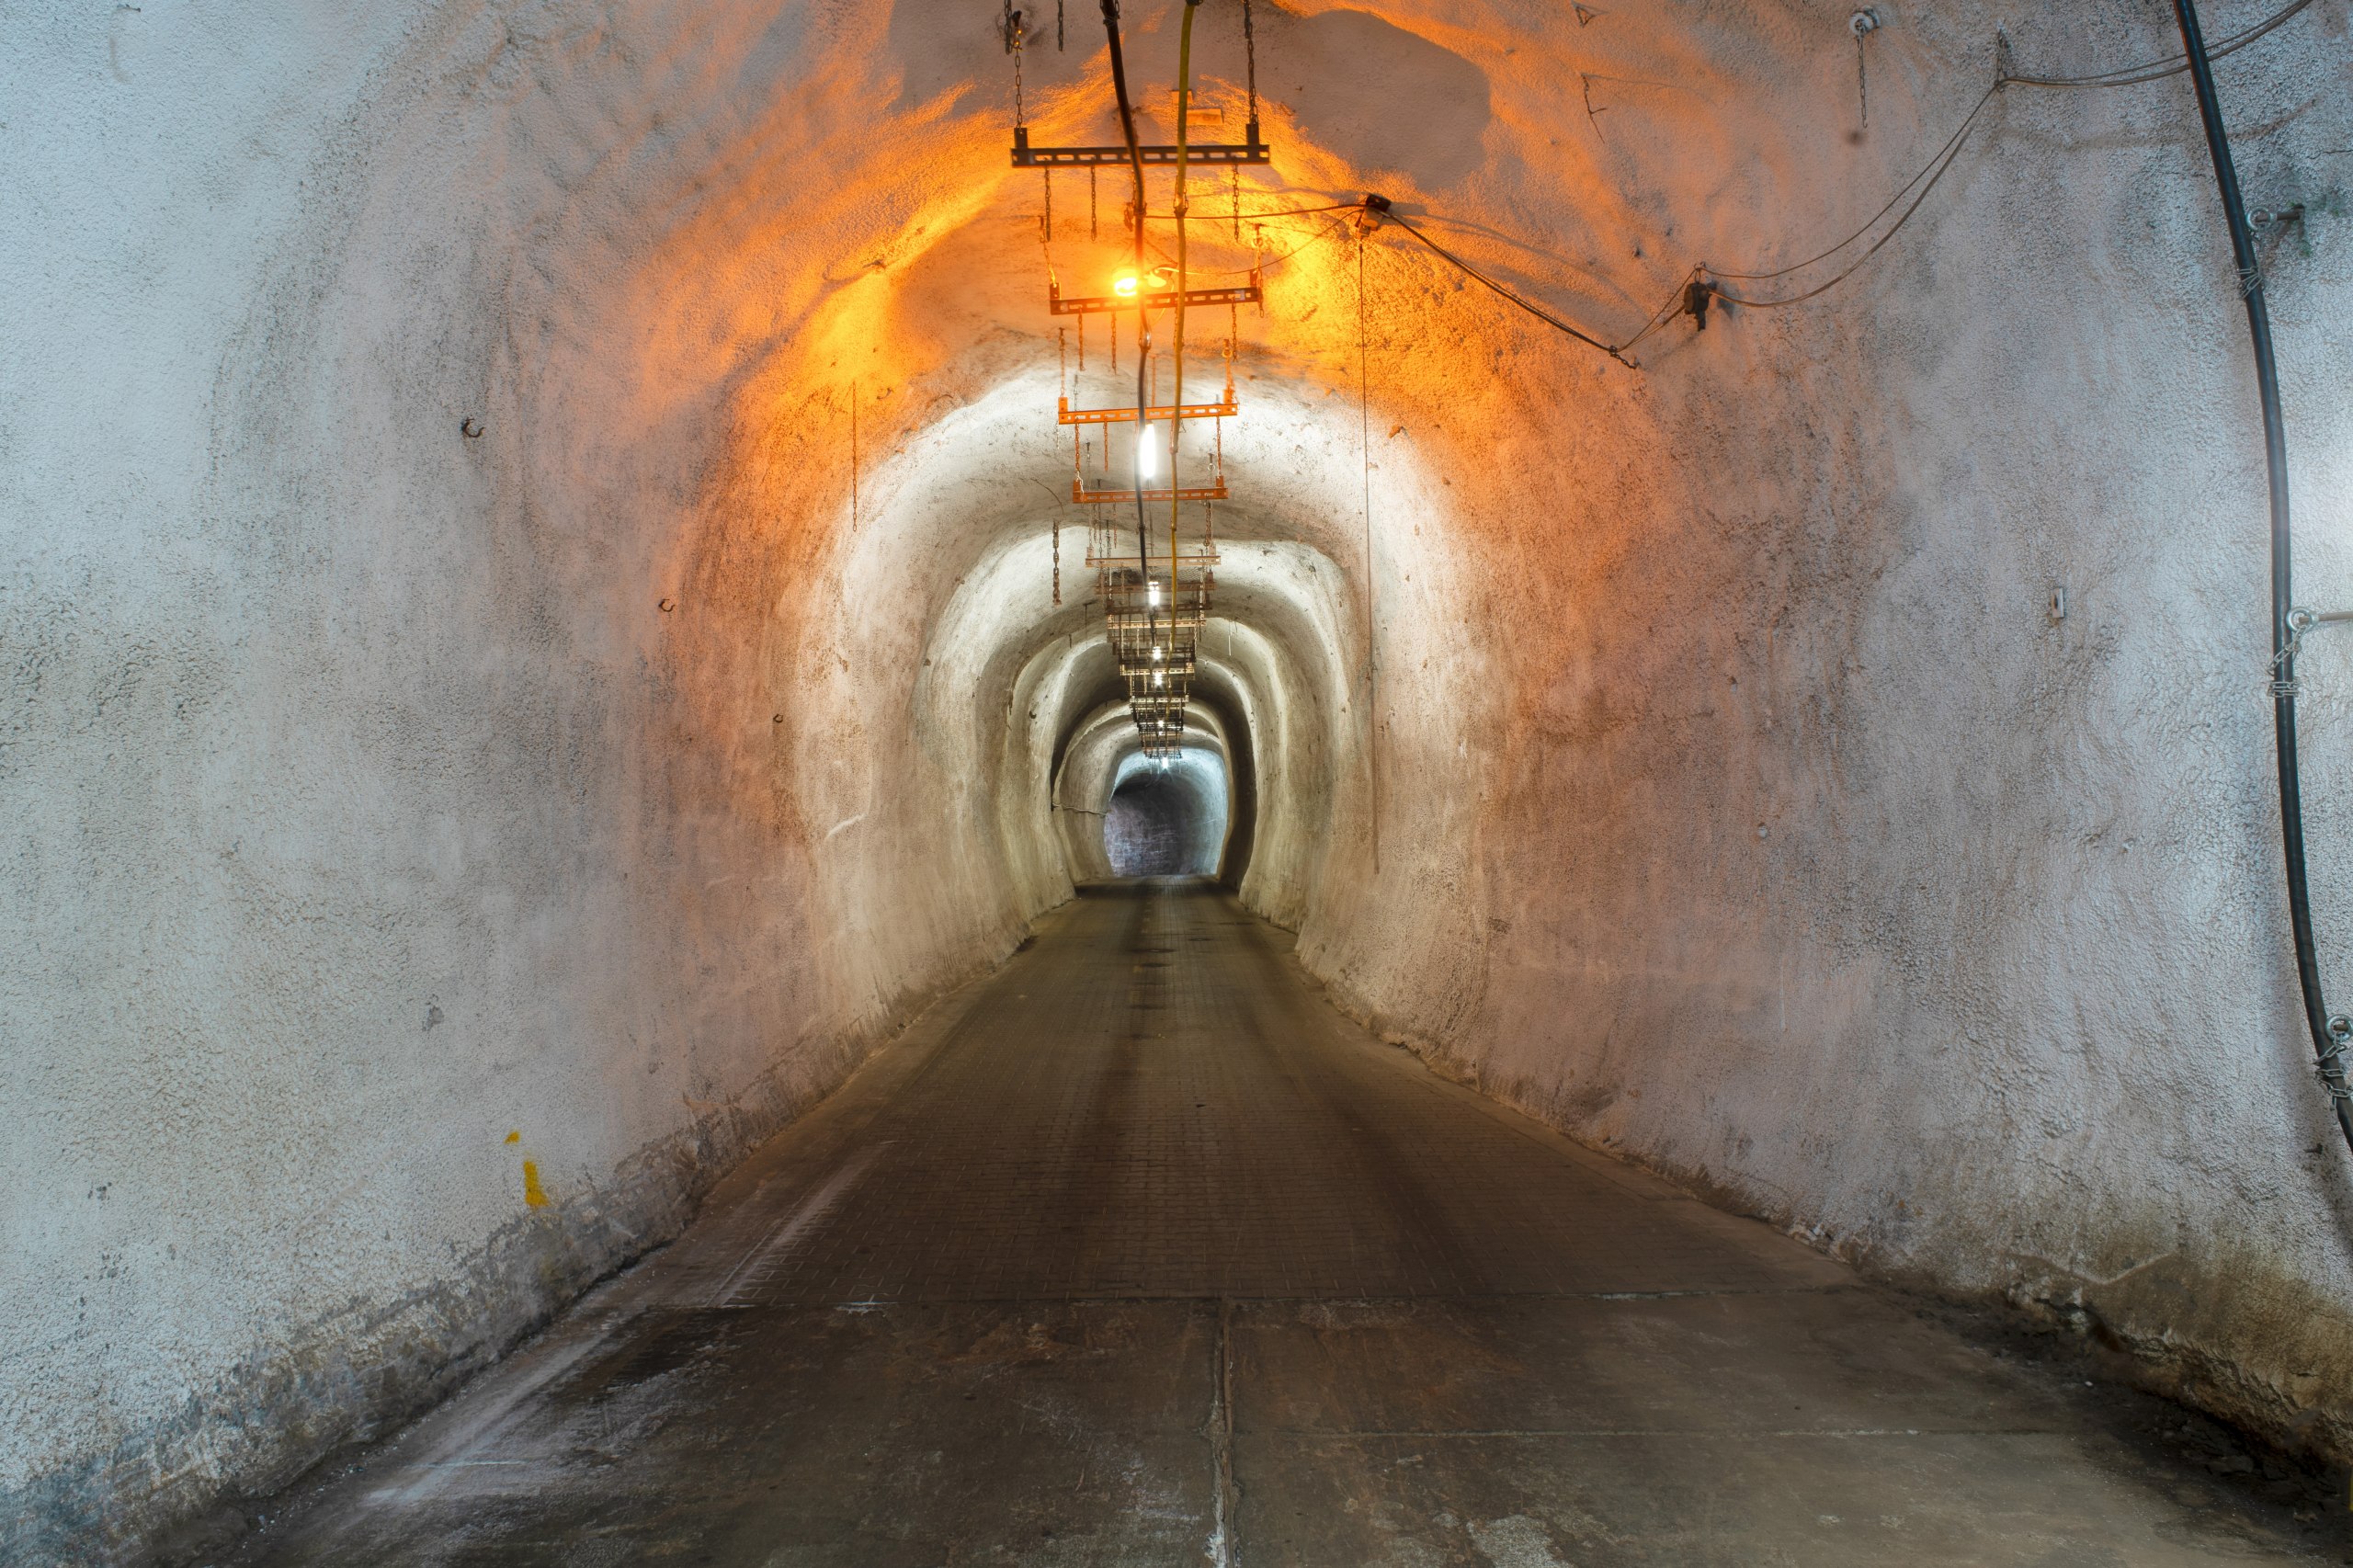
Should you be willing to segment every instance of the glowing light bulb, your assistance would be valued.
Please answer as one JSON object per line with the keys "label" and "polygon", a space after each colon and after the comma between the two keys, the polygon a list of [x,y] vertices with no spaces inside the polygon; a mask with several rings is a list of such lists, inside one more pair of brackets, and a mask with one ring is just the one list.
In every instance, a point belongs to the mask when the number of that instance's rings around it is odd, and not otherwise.
{"label": "glowing light bulb", "polygon": [[[1147,584],[1147,599],[1149,607],[1156,608],[1159,602],[1159,585],[1155,580]],[[1156,647],[1154,655],[1158,656],[1159,651]]]}
{"label": "glowing light bulb", "polygon": [[1139,290],[1140,278],[1133,268],[1124,268],[1113,276],[1112,287],[1113,292],[1121,298],[1133,298]]}
{"label": "glowing light bulb", "polygon": [[1163,684],[1163,672],[1155,669],[1153,673],[1153,684],[1155,688],[1161,687]]}
{"label": "glowing light bulb", "polygon": [[1138,472],[1142,478],[1149,480],[1157,475],[1158,445],[1154,427],[1146,424],[1142,428],[1138,439],[1137,459]]}
{"label": "glowing light bulb", "polygon": [[[1164,659],[1164,649],[1159,646],[1155,646],[1151,651],[1153,658],[1156,663]],[[1156,594],[1154,597],[1156,603]]]}

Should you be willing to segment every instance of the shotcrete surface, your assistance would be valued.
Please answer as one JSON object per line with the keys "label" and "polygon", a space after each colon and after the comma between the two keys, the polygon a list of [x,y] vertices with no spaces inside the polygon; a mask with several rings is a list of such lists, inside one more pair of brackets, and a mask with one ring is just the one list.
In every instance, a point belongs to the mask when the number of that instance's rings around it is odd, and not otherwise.
{"label": "shotcrete surface", "polygon": [[[930,999],[1002,958],[1095,867],[1074,844],[1117,758],[1084,746],[1085,799],[1056,795],[1106,671],[1054,402],[1132,396],[1135,340],[1067,355],[1042,290],[1108,271],[1120,199],[1006,170],[1012,64],[982,0],[526,0],[103,7],[30,0],[0,8],[0,1557],[120,1563],[417,1409],[688,1219],[700,1194]],[[2353,1173],[2313,1084],[2288,955],[2269,752],[2262,469],[2236,290],[2186,87],[1998,95],[1913,223],[1820,301],[1668,318],[1625,367],[1518,313],[1395,229],[1280,210],[1382,192],[1435,237],[1604,337],[1631,334],[1698,265],[1771,273],[1854,231],[1942,144],[1996,68],[2097,72],[2166,55],[2166,8],[2137,0],[1893,6],[1859,45],[1845,4],[1266,3],[1257,82],[1274,165],[1197,194],[1204,272],[1270,261],[1265,313],[1242,317],[1204,679],[1251,797],[1238,889],[1347,1009],[1476,1089],[1893,1279],[2017,1306],[2115,1347],[2136,1376],[2300,1449],[2353,1458]],[[2353,606],[2347,0],[2323,0],[2220,66],[2280,339],[2306,602]],[[2353,634],[2336,634],[2306,664],[2310,824],[2325,965],[2353,994]],[[1080,25],[1022,57],[1033,138],[1108,142],[1104,50]],[[1202,25],[1203,106],[1230,134],[1245,111],[1236,14],[1213,5]],[[1165,133],[1171,6],[1131,0],[1142,100]],[[1742,285],[1761,298],[1802,292],[1821,268]],[[2270,7],[2212,0],[2218,37]]]}

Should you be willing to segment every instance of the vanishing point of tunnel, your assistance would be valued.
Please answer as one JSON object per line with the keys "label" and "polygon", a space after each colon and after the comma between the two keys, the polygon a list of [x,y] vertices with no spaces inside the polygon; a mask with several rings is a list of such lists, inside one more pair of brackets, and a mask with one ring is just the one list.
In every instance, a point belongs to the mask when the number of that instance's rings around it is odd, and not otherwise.
{"label": "vanishing point of tunnel", "polygon": [[565,1568],[681,1562],[744,1568],[1687,1568],[2353,1562],[2353,0],[257,0],[0,6],[0,1564],[7,1568]]}

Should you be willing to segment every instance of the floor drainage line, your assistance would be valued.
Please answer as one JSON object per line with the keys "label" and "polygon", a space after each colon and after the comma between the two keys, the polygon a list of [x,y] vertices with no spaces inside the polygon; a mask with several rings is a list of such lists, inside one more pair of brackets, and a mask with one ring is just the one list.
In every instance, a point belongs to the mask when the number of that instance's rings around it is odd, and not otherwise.
{"label": "floor drainage line", "polygon": [[1841,1440],[1882,1437],[2063,1437],[2069,1434],[2044,1427],[1886,1428],[1741,1430],[1698,1428],[1437,1429],[1377,1429],[1358,1431],[1290,1429],[1264,1434],[1307,1441],[1404,1440],[1560,1439],[1603,1438],[1612,1439],[1718,1438],[1745,1441],[1812,1438]]}
{"label": "floor drainage line", "polygon": [[1239,1555],[1234,1531],[1237,1511],[1236,1485],[1233,1459],[1233,1421],[1231,1320],[1233,1301],[1221,1297],[1215,1332],[1211,1407],[1208,1425],[1213,1460],[1212,1533],[1205,1554],[1215,1568],[1238,1568]]}
{"label": "floor drainage line", "polygon": [[1214,1295],[1198,1291],[1154,1293],[1111,1291],[1089,1294],[904,1296],[843,1301],[787,1299],[754,1303],[766,1308],[801,1310],[872,1310],[877,1308],[940,1306],[996,1307],[1108,1303],[1156,1305],[1217,1301],[1225,1306],[1344,1305],[1380,1306],[1423,1302],[1554,1301],[1625,1301],[1820,1296],[1855,1292],[1868,1288],[1849,1281],[1819,1285],[1708,1290],[1638,1291],[1540,1291],[1438,1292],[1383,1295],[1352,1294]]}
{"label": "floor drainage line", "polygon": [[828,1215],[873,1161],[892,1144],[885,1140],[857,1153],[757,1240],[700,1304],[719,1309],[747,1305],[743,1293],[747,1287],[766,1282],[758,1276],[762,1266],[772,1266],[807,1232]]}

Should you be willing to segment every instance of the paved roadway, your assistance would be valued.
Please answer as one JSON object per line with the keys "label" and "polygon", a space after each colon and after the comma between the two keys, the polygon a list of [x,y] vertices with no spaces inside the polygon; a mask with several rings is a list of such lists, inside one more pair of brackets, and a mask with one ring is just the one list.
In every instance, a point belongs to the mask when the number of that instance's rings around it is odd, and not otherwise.
{"label": "paved roadway", "polygon": [[1035,940],[998,972],[948,999],[722,1185],[683,1240],[593,1294],[554,1328],[355,1466],[301,1486],[233,1559],[255,1566],[714,1563],[734,1568],[922,1568],[983,1563],[1441,1568],[1998,1563],[2150,1565],[2352,1559],[2335,1517],[2296,1518],[2297,1483],[2223,1481],[2182,1457],[2182,1443],[2228,1451],[2216,1428],[1957,1333],[1767,1227],[1724,1214],[1449,1083],[1346,1022],[1298,973],[1285,935],[1200,882],[1097,887],[1040,922]]}

